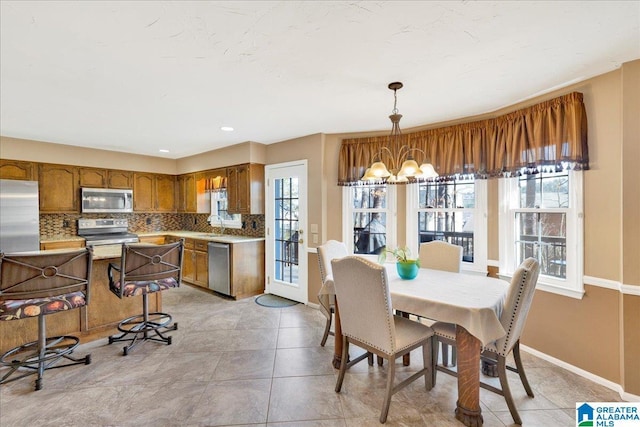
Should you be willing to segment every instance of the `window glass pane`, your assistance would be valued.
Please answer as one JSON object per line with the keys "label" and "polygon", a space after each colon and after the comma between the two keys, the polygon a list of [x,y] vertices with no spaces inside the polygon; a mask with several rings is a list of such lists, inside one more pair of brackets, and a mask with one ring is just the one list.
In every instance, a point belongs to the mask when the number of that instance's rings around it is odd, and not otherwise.
{"label": "window glass pane", "polygon": [[460,182],[456,181],[448,183],[431,183],[421,184],[419,188],[419,200],[420,208],[475,208],[475,188],[473,182]]}
{"label": "window glass pane", "polygon": [[516,261],[518,265],[528,257],[534,257],[540,262],[541,274],[562,278],[566,277],[566,213],[525,212],[516,212]]}
{"label": "window glass pane", "polygon": [[386,209],[387,206],[386,201],[386,186],[358,186],[353,188],[353,208],[358,209],[371,209],[375,208],[380,209]]}
{"label": "window glass pane", "polygon": [[520,207],[527,208],[569,208],[569,180],[568,173],[562,173],[544,173],[523,176],[519,179],[520,201]]}
{"label": "window glass pane", "polygon": [[418,188],[419,205],[418,218],[419,243],[435,240],[443,240],[463,247],[463,261],[474,262],[474,221],[475,199],[475,182],[470,180],[449,182],[433,182],[421,183]]}
{"label": "window glass pane", "polygon": [[354,249],[354,253],[359,254],[379,254],[382,249],[386,244],[386,214],[378,212],[371,213],[369,212],[360,212],[353,215]]}

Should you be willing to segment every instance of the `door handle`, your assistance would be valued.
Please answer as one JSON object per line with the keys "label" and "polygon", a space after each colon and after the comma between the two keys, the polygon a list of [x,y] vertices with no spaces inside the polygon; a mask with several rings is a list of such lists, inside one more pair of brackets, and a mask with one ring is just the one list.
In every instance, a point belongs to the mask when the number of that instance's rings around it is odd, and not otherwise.
{"label": "door handle", "polygon": [[303,244],[304,242],[304,240],[303,239],[299,239],[298,242],[299,244]]}

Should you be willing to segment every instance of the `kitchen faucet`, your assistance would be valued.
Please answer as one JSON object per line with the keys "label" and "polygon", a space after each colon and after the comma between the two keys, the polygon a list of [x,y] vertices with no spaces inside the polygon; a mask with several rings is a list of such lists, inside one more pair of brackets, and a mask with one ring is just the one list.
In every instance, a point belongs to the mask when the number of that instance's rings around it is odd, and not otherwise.
{"label": "kitchen faucet", "polygon": [[220,230],[220,235],[224,235],[225,231],[224,218],[220,215],[210,215],[207,220],[207,221],[209,224],[209,225],[213,226],[213,221],[215,216],[219,220],[220,226],[221,232]]}

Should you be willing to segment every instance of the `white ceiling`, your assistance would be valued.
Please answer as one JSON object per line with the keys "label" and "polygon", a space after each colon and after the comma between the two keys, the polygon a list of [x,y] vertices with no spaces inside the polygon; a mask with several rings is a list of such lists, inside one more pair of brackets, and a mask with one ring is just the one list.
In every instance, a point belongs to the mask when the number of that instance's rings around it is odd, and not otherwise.
{"label": "white ceiling", "polygon": [[[613,70],[624,62],[640,58],[640,1],[281,1],[180,1],[99,1],[1,1],[0,6],[0,135],[172,158],[179,158],[246,141],[268,144],[314,133],[336,133],[391,129],[388,117],[393,107],[393,93],[386,87],[390,81],[402,81],[405,87],[398,92],[398,109],[404,116],[400,127],[405,128],[489,112],[553,89]],[[220,126],[233,126],[235,132],[221,132]]]}

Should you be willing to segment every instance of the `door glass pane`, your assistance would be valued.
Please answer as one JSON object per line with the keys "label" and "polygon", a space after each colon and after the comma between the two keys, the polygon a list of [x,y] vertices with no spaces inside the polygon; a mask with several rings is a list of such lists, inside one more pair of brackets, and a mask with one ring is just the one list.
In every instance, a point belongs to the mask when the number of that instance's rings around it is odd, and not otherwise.
{"label": "door glass pane", "polygon": [[275,279],[285,282],[292,283],[297,283],[298,279],[298,239],[299,235],[298,210],[298,177],[282,178],[274,180],[275,192],[274,207]]}

